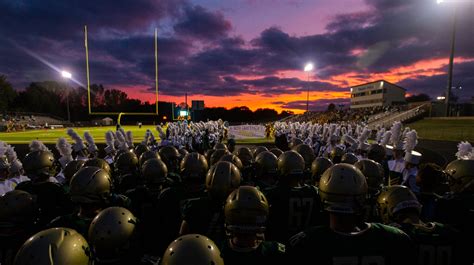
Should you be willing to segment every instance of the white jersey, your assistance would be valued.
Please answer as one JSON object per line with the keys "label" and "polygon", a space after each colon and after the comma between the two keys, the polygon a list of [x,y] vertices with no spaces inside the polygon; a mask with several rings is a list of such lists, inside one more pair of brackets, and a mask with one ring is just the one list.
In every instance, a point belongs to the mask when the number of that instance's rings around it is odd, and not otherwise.
{"label": "white jersey", "polygon": [[416,194],[420,192],[420,188],[416,185],[416,178],[418,171],[419,170],[415,167],[412,168],[403,170],[403,180],[401,184],[408,187]]}
{"label": "white jersey", "polygon": [[57,177],[55,177],[58,182],[58,183],[63,184],[67,181],[66,180],[62,169],[56,176]]}
{"label": "white jersey", "polygon": [[2,196],[6,193],[10,191],[14,190],[13,182],[12,182],[8,179],[6,180],[0,181],[0,196]]}
{"label": "white jersey", "polygon": [[390,171],[401,173],[404,171],[405,167],[405,160],[403,159],[398,159],[396,160],[390,160],[386,163],[388,163],[388,167]]}
{"label": "white jersey", "polygon": [[103,159],[110,165],[114,163],[114,157],[110,155],[108,155]]}
{"label": "white jersey", "polygon": [[335,147],[335,146],[328,144],[324,147],[323,148],[321,156],[324,157],[328,158],[331,152]]}
{"label": "white jersey", "polygon": [[82,156],[78,156],[77,155],[76,160],[87,161],[90,159],[87,157]]}
{"label": "white jersey", "polygon": [[19,176],[16,176],[12,178],[8,179],[13,183],[14,183],[14,187],[15,186],[20,183],[22,182],[29,181],[31,180],[26,176],[22,175]]}
{"label": "white jersey", "polygon": [[15,188],[18,184],[26,181],[30,181],[30,180],[27,176],[21,175],[20,176],[16,176],[9,179],[10,183],[12,187],[12,189],[16,189]]}
{"label": "white jersey", "polygon": [[55,177],[49,177],[48,182],[56,183],[60,183],[59,182]]}

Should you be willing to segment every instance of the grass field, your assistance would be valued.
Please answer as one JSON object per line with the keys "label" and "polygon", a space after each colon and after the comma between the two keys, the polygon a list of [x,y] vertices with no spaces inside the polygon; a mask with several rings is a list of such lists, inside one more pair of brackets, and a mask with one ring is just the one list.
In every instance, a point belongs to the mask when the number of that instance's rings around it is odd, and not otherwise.
{"label": "grass field", "polygon": [[[453,141],[466,141],[474,142],[474,119],[444,120],[432,120],[426,119],[406,125],[418,132],[418,136],[423,139]],[[12,144],[23,144],[28,143],[35,139],[41,140],[45,143],[55,143],[59,137],[64,137],[71,140],[67,134],[65,129],[43,129],[41,130],[31,130],[23,132],[0,133],[0,140]],[[74,128],[82,137],[85,131],[89,131],[93,136],[97,143],[105,143],[105,132],[109,130],[115,131],[115,126],[109,126],[107,127],[86,127]],[[152,131],[156,138],[158,138],[158,133],[154,126],[143,126],[139,130],[138,126],[123,126],[125,131],[131,130],[133,134],[135,142],[141,142],[148,128]],[[236,140],[237,144],[264,144],[273,143],[274,139],[256,138],[242,139]]]}
{"label": "grass field", "polygon": [[[56,129],[49,129],[33,130],[29,130],[22,132],[18,132],[0,133],[0,140],[13,144],[22,143],[28,143],[33,140],[37,139],[42,141],[45,143],[55,143],[59,137],[65,137],[66,139],[70,139],[66,132],[67,128],[60,128]],[[115,131],[115,126],[106,126],[104,127],[86,127],[74,128],[75,131],[82,137],[85,131],[89,131],[92,135],[97,143],[105,143],[105,133],[109,130]],[[154,133],[155,137],[159,136],[154,126],[143,126],[139,130],[138,126],[123,126],[125,131],[131,130],[133,134],[135,141],[141,141],[143,138],[147,129],[151,129]]]}
{"label": "grass field", "polygon": [[[23,144],[28,143],[35,139],[40,140],[45,143],[55,143],[59,137],[64,137],[72,141],[66,133],[66,128],[61,129],[53,129],[31,130],[20,132],[0,133],[0,140],[12,144]],[[115,131],[115,126],[108,126],[104,127],[86,127],[74,128],[75,131],[82,137],[85,131],[89,131],[92,135],[96,143],[105,143],[105,133],[109,130]],[[156,127],[151,125],[149,126],[143,126],[139,130],[138,126],[123,126],[124,130],[127,131],[131,130],[134,138],[134,142],[141,142],[143,139],[147,129],[151,130],[156,138],[159,139],[158,133],[155,128]],[[242,139],[236,140],[237,144],[261,144],[274,142],[273,139],[256,139],[250,138],[252,139]]]}
{"label": "grass field", "polygon": [[474,119],[454,119],[450,120],[436,119],[425,119],[406,125],[409,127],[416,130],[420,138],[425,139],[434,140],[457,141],[467,141],[474,142]]}

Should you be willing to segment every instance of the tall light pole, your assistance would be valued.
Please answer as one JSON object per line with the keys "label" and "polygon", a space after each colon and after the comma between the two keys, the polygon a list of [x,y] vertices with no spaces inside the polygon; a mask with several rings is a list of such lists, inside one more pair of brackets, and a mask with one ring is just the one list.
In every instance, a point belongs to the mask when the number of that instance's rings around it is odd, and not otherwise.
{"label": "tall light pole", "polygon": [[310,111],[309,110],[309,90],[310,74],[313,69],[314,68],[313,63],[310,62],[306,64],[304,68],[304,71],[308,73],[307,92],[307,97],[306,108],[306,112]]}
{"label": "tall light pole", "polygon": [[[456,33],[457,16],[457,12],[456,3],[454,3],[454,9],[452,30],[451,43],[450,57],[449,60],[448,77],[446,93],[445,98],[445,116],[450,116],[450,97],[452,85],[453,64],[454,58],[455,39]],[[444,0],[437,0],[437,4],[441,4],[446,1]]]}
{"label": "tall light pole", "polygon": [[61,71],[62,78],[63,77],[66,81],[66,95],[67,113],[67,119],[70,124],[70,117],[69,100],[69,93],[68,80],[72,78],[72,74],[66,71]]}

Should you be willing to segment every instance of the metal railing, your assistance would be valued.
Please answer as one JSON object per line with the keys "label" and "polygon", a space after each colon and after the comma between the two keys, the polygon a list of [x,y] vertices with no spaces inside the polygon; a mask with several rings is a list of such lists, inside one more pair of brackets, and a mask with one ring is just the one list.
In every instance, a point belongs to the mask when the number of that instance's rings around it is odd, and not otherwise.
{"label": "metal railing", "polygon": [[375,129],[380,126],[381,127],[387,128],[391,127],[394,122],[398,121],[403,123],[404,122],[420,116],[424,114],[426,112],[425,108],[428,104],[424,104],[403,112],[396,113],[393,115],[388,116],[382,119],[375,121],[372,122],[368,124],[369,129]]}

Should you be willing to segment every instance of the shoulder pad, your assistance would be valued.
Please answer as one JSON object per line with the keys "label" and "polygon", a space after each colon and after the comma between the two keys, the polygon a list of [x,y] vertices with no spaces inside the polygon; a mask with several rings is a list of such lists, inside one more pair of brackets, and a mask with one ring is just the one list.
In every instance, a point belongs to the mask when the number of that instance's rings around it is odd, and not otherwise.
{"label": "shoulder pad", "polygon": [[391,226],[378,223],[371,223],[371,227],[376,229],[383,230],[387,232],[389,232],[393,234],[403,235],[408,237],[408,235],[402,230],[396,227]]}
{"label": "shoulder pad", "polygon": [[287,252],[286,251],[286,246],[283,244],[276,242],[276,245],[278,252],[283,253]]}
{"label": "shoulder pad", "polygon": [[304,231],[299,233],[298,233],[293,236],[289,239],[289,245],[293,247],[303,242],[305,239],[307,235]]}
{"label": "shoulder pad", "polygon": [[127,208],[127,209],[130,208],[131,203],[131,199],[128,197],[124,195],[120,194],[111,194],[110,199],[110,206],[117,206]]}
{"label": "shoulder pad", "polygon": [[158,199],[166,198],[172,191],[172,188],[171,187],[167,187],[162,190],[160,192],[158,196]]}

